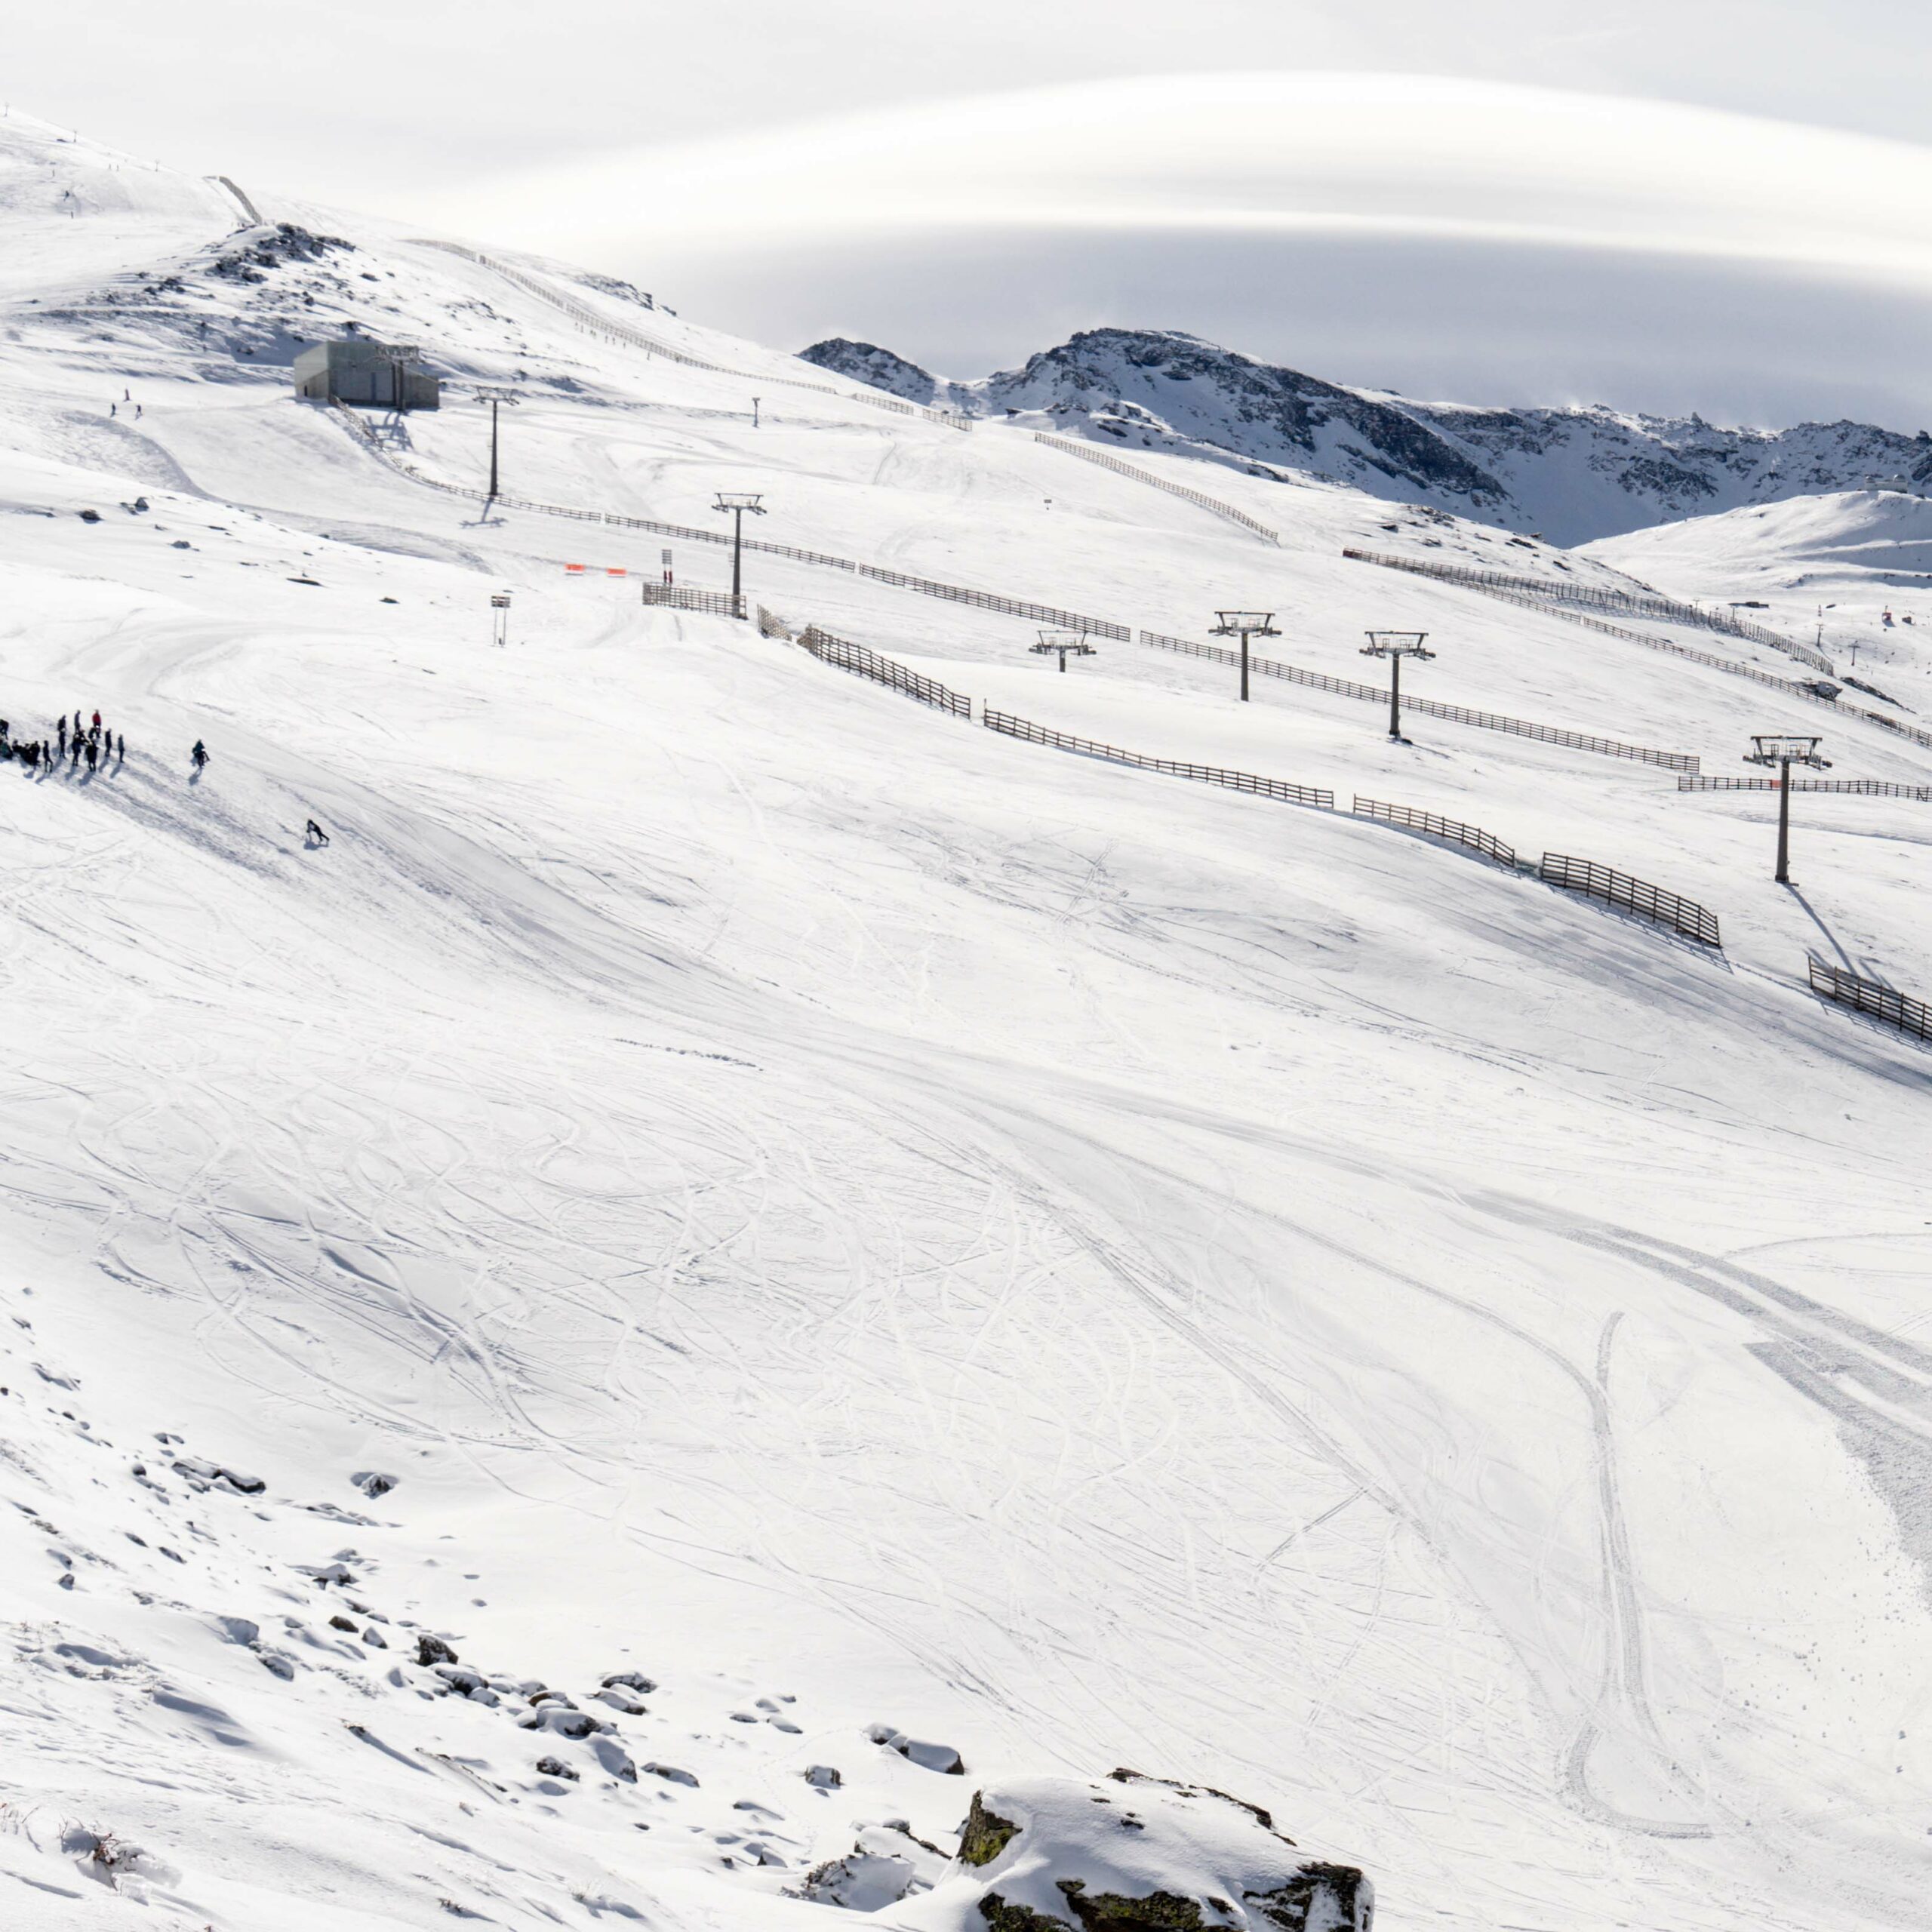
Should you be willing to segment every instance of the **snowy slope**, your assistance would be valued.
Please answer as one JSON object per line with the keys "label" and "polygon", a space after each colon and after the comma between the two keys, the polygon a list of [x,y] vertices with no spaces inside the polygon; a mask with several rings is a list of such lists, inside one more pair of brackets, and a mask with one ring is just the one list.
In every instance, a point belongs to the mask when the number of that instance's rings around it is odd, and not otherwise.
{"label": "snowy slope", "polygon": [[[505,485],[521,497],[702,525],[718,488],[762,490],[764,537],[1197,637],[1219,602],[1273,607],[1281,657],[1352,677],[1367,624],[1429,630],[1419,691],[1735,764],[1749,731],[1810,724],[1815,706],[1537,612],[1344,560],[1390,513],[1355,491],[1217,472],[1213,489],[1281,528],[1281,547],[995,423],[968,433],[780,383],[797,363],[537,264],[538,280],[726,374],[607,339],[491,269],[349,217],[255,195],[279,241],[182,225],[174,177],[155,175],[152,237],[97,268],[82,217],[32,231],[0,336],[0,684],[17,738],[98,704],[128,757],[95,777],[5,767],[8,1108],[0,1111],[0,1450],[10,1677],[0,1828],[0,1923],[179,1927],[809,1927],[837,1908],[811,1872],[918,1838],[949,1855],[972,1796],[1133,1767],[1260,1803],[1306,1856],[1364,1869],[1383,1927],[1915,1928],[1928,1883],[1927,1298],[1924,1054],[1801,990],[1809,947],[1919,987],[1932,937],[1917,867],[1932,807],[1879,798],[1804,801],[1793,894],[1772,888],[1763,798],[1678,792],[1659,770],[1430,721],[1392,745],[1374,707],[1277,685],[1241,709],[1217,666],[1113,642],[1064,678],[1028,654],[1032,625],[837,571],[754,553],[754,595],[1052,727],[1426,807],[1653,878],[1719,911],[1722,956],[1400,832],[1023,746],[840,674],[748,625],[641,607],[634,578],[567,576],[568,562],[660,573],[658,537],[453,497],[387,466],[286,382],[294,349],[349,320],[424,344],[449,406],[378,431],[424,475],[479,481],[487,420],[469,387],[506,382]],[[1054,1870],[1236,1884],[1179,1828],[1165,1857],[1124,1859],[1067,1827]],[[1844,774],[1932,783],[1932,754],[1850,719],[1832,738]],[[983,1921],[970,1861],[878,1920],[957,1931]],[[15,122],[0,125],[29,170],[100,165]],[[1395,537],[1524,556],[1499,531],[1435,525]],[[722,552],[672,540],[678,582],[719,586]],[[490,649],[487,596],[512,592],[511,648]]]}
{"label": "snowy slope", "polygon": [[1252,359],[1180,332],[1109,328],[1083,331],[1013,370],[972,382],[943,382],[888,349],[837,338],[804,350],[805,360],[914,400],[992,414],[1045,414],[1064,433],[1085,433],[1126,449],[1180,451],[1210,461],[1315,474],[1399,503],[1432,505],[1572,546],[1690,515],[1848,488],[1924,487],[1932,478],[1932,440],[1846,421],[1767,431],[1620,412],[1603,407],[1502,408],[1422,402],[1389,392],[1352,389]]}
{"label": "snowy slope", "polygon": [[1763,620],[1801,637],[1817,637],[1844,665],[1921,710],[1932,703],[1932,503],[1897,491],[1867,491],[1807,497],[1769,507],[1733,511],[1604,540],[1585,552],[1592,560],[1640,575],[1681,596],[1763,605]]}

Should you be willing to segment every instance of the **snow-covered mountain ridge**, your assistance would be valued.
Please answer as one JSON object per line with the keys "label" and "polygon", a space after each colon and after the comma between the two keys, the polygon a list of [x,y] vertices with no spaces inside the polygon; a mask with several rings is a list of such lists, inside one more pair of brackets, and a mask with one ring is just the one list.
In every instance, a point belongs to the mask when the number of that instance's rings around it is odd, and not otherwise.
{"label": "snow-covered mountain ridge", "polygon": [[1105,328],[1081,332],[1014,370],[966,382],[943,380],[887,349],[841,338],[822,341],[801,352],[804,359],[909,398],[986,414],[1046,415],[1062,432],[1086,433],[1128,448],[1159,449],[1325,476],[1379,496],[1454,510],[1568,546],[1694,515],[1801,496],[1861,488],[1922,487],[1932,481],[1932,438],[1847,421],[1768,431],[1620,412],[1604,407],[1487,408],[1426,402],[1332,384],[1291,369],[1267,365],[1180,332]]}

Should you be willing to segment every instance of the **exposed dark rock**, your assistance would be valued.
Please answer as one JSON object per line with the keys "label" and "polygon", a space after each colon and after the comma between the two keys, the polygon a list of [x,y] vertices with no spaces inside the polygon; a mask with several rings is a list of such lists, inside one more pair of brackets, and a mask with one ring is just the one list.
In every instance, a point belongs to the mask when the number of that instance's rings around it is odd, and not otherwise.
{"label": "exposed dark rock", "polygon": [[1312,1909],[1318,1900],[1325,1908],[1315,1921],[1318,1927],[1354,1924],[1366,1882],[1364,1874],[1355,1867],[1311,1862],[1291,1884],[1268,1894],[1247,1894],[1248,1902],[1260,1907],[1263,1917],[1284,1932],[1308,1932]]}
{"label": "exposed dark rock", "polygon": [[306,263],[322,260],[336,251],[353,251],[353,245],[342,238],[316,235],[293,223],[285,222],[217,258],[210,266],[210,273],[231,280],[257,284],[266,279],[266,272],[293,262]]}
{"label": "exposed dark rock", "polygon": [[988,1892],[978,1902],[978,1912],[992,1932],[1074,1932],[1070,1921],[1055,1916],[1043,1915],[1024,1905],[1010,1903],[996,1892]]}
{"label": "exposed dark rock", "polygon": [[440,1638],[428,1633],[420,1633],[417,1637],[417,1662],[419,1666],[426,1668],[441,1663],[454,1663],[458,1661],[457,1654],[450,1645]]}
{"label": "exposed dark rock", "polygon": [[974,1793],[966,1822],[962,1829],[958,1855],[962,1862],[974,1867],[985,1865],[996,1859],[1021,1829],[1017,1823],[995,1814],[984,1806],[980,1792]]}
{"label": "exposed dark rock", "polygon": [[578,1780],[580,1774],[574,1768],[554,1756],[546,1755],[537,1760],[535,1768],[541,1774],[574,1782]]}
{"label": "exposed dark rock", "polygon": [[[1140,1773],[1124,1767],[1116,1768],[1108,1775],[1112,1780],[1127,1783],[1145,1783],[1160,1786],[1186,1795],[1204,1795],[1217,1798],[1251,1814],[1264,1829],[1274,1832],[1272,1814],[1263,1807],[1236,1798],[1216,1788],[1198,1786]],[[1291,1845],[1295,1841],[1281,1833],[1274,1834]]]}
{"label": "exposed dark rock", "polygon": [[1139,1898],[1110,1892],[1088,1895],[1084,1881],[1076,1878],[1057,1881],[1083,1932],[1200,1932],[1204,1923],[1198,1901],[1159,1889]]}
{"label": "exposed dark rock", "polygon": [[606,1675],[599,1681],[605,1689],[618,1686],[624,1687],[642,1694],[650,1694],[657,1688],[657,1682],[641,1673],[632,1671]]}
{"label": "exposed dark rock", "polygon": [[963,1775],[965,1767],[959,1753],[952,1747],[936,1742],[912,1738],[890,1724],[876,1724],[868,1727],[867,1734],[871,1740],[895,1752],[922,1768],[949,1775]]}
{"label": "exposed dark rock", "polygon": [[800,358],[824,369],[851,377],[884,391],[920,405],[931,405],[940,386],[936,379],[928,372],[902,356],[873,344],[841,338],[830,338],[816,343],[800,352]]}
{"label": "exposed dark rock", "polygon": [[555,1704],[546,1703],[518,1721],[520,1727],[528,1730],[543,1730],[570,1739],[582,1739],[608,1727],[587,1714]]}

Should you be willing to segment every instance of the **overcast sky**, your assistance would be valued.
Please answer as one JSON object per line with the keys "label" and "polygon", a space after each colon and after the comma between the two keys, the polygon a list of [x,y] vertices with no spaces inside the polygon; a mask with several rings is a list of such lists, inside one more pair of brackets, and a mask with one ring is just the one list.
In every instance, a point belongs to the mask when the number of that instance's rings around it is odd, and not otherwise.
{"label": "overcast sky", "polygon": [[638,280],[690,315],[791,348],[835,331],[884,343],[948,374],[978,374],[1097,323],[1185,328],[1337,380],[1486,401],[1586,400],[1767,422],[1853,414],[1912,429],[1932,419],[1932,9],[1895,0],[989,0],[948,11],[868,0],[663,5],[629,0],[339,0],[315,14],[231,0],[72,0],[66,8],[9,10],[8,85],[17,106],[180,166],[574,260]]}

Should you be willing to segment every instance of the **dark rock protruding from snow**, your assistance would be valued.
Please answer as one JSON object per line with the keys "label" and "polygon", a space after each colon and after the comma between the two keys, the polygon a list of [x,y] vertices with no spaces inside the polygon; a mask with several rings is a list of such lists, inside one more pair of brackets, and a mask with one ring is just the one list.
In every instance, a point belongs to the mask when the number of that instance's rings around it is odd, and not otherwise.
{"label": "dark rock protruding from snow", "polygon": [[952,1747],[942,1743],[912,1738],[889,1724],[876,1724],[869,1727],[866,1734],[872,1741],[895,1752],[924,1769],[950,1775],[963,1775],[965,1767],[959,1753]]}
{"label": "dark rock protruding from snow", "polygon": [[868,343],[832,337],[814,344],[800,352],[800,358],[824,369],[843,374],[916,404],[928,405],[934,402],[941,386],[929,372],[893,352]]}
{"label": "dark rock protruding from snow", "polygon": [[1128,1773],[1123,1783],[1045,1777],[1002,1783],[976,1792],[957,1858],[935,1897],[951,1903],[953,1924],[983,1925],[988,1932],[1201,1932],[1238,1923],[1278,1929],[1278,1932],[1371,1932],[1373,1890],[1359,1869],[1303,1857],[1287,1840],[1266,1826],[1261,1809],[1208,1789]]}
{"label": "dark rock protruding from snow", "polygon": [[238,1472],[220,1464],[198,1458],[183,1457],[176,1458],[171,1465],[176,1473],[201,1487],[223,1487],[239,1494],[257,1495],[264,1493],[266,1483],[259,1478]]}
{"label": "dark rock protruding from snow", "polygon": [[450,1645],[441,1638],[428,1633],[420,1633],[417,1638],[417,1663],[420,1667],[427,1668],[438,1663],[454,1663],[458,1661],[457,1654]]}
{"label": "dark rock protruding from snow", "polygon": [[390,1475],[375,1471],[365,1471],[355,1473],[351,1478],[352,1484],[371,1500],[383,1496],[395,1487],[399,1479]]}
{"label": "dark rock protruding from snow", "polygon": [[601,1686],[607,1690],[614,1687],[623,1687],[641,1694],[648,1694],[658,1688],[655,1681],[639,1672],[632,1671],[606,1675],[600,1679]]}
{"label": "dark rock protruding from snow", "polygon": [[937,1848],[912,1835],[903,1820],[860,1826],[851,1854],[816,1866],[799,1884],[799,1897],[857,1912],[874,1912],[931,1888],[944,1874],[947,1860]]}
{"label": "dark rock protruding from snow", "polygon": [[519,1727],[527,1730],[543,1730],[570,1739],[582,1739],[608,1727],[587,1714],[552,1703],[546,1703],[518,1721]]}
{"label": "dark rock protruding from snow", "polygon": [[993,1812],[983,1803],[983,1794],[977,1791],[973,1795],[966,1823],[961,1834],[958,1856],[963,1863],[974,1867],[986,1865],[996,1858],[1020,1829],[1018,1824]]}

